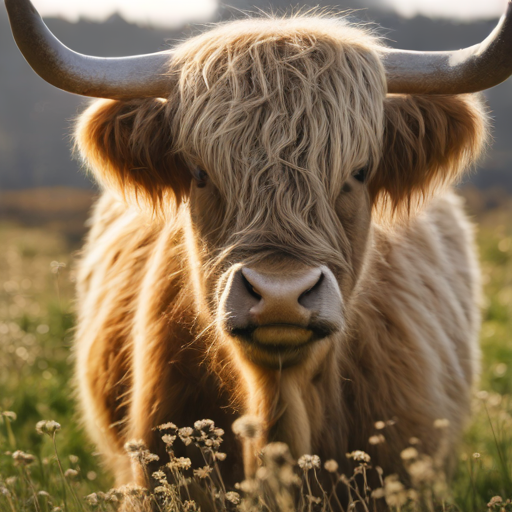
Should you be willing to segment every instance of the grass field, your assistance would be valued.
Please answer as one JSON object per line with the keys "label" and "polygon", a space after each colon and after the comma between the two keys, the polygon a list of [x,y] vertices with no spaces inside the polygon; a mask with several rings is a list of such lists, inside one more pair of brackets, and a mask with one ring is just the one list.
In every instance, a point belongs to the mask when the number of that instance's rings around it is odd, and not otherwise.
{"label": "grass field", "polygon": [[[91,493],[109,490],[112,483],[80,428],[75,413],[72,378],[74,361],[72,347],[74,277],[73,256],[77,243],[50,228],[21,226],[3,221],[0,227],[0,511],[4,512],[115,509],[115,501],[95,503],[94,498],[84,501],[83,497]],[[481,343],[483,352],[480,391],[475,397],[473,420],[465,435],[455,479],[450,485],[450,497],[435,507],[440,509],[467,512],[490,510],[512,510],[505,500],[512,497],[512,209],[503,208],[481,215],[478,235],[485,290]],[[54,437],[37,433],[34,426],[41,420],[56,420],[62,428]],[[308,502],[304,510],[317,510],[313,500]],[[239,510],[231,500],[224,510]],[[487,505],[494,496],[502,497],[492,507]],[[409,510],[412,506],[403,505],[395,510]],[[53,438],[57,444],[59,459],[55,454]],[[34,455],[34,460],[22,454]]]}

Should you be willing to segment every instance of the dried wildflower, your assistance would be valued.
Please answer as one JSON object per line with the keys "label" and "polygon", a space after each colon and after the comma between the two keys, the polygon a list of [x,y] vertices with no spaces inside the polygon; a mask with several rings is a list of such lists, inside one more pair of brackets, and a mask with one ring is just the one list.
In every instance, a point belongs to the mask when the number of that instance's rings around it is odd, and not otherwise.
{"label": "dried wildflower", "polygon": [[261,437],[263,430],[261,421],[255,416],[244,415],[236,420],[232,425],[232,429],[235,434],[240,437],[246,439],[255,439]]}
{"label": "dried wildflower", "polygon": [[17,480],[17,478],[16,476],[12,476],[5,479],[5,483],[10,486],[16,485],[15,484]]}
{"label": "dried wildflower", "polygon": [[476,396],[477,398],[483,401],[485,401],[488,399],[489,393],[486,391],[483,390],[478,392],[477,391]]}
{"label": "dried wildflower", "polygon": [[450,421],[447,419],[436,419],[434,422],[434,428],[438,429],[442,429],[447,428],[450,426]]}
{"label": "dried wildflower", "polygon": [[191,466],[191,461],[189,458],[183,457],[178,457],[180,458],[173,457],[171,461],[167,463],[167,467],[172,470],[174,469],[177,470],[186,470],[190,468]]}
{"label": "dried wildflower", "polygon": [[35,461],[35,457],[33,455],[25,453],[20,450],[16,450],[12,455],[12,457],[16,466],[28,466],[34,462]]}
{"label": "dried wildflower", "polygon": [[385,489],[383,488],[378,488],[374,490],[373,489],[371,496],[374,499],[380,499],[385,497]]}
{"label": "dried wildflower", "polygon": [[378,421],[376,422],[375,422],[374,426],[377,430],[381,430],[385,428],[386,426],[385,422],[383,421]]}
{"label": "dried wildflower", "polygon": [[195,476],[201,479],[207,478],[211,472],[212,472],[213,468],[207,465],[206,466],[196,469],[193,470],[194,476]]}
{"label": "dried wildflower", "polygon": [[53,420],[41,420],[36,425],[36,431],[41,435],[45,434],[52,437],[61,429],[61,425]]}
{"label": "dried wildflower", "polygon": [[4,486],[0,486],[0,495],[4,495],[5,496],[10,497],[11,495],[10,491],[5,487]]}
{"label": "dried wildflower", "polygon": [[375,445],[380,444],[385,442],[385,439],[383,435],[381,434],[376,434],[378,435],[374,435],[369,438],[369,443],[373,445]]}
{"label": "dried wildflower", "polygon": [[123,499],[124,495],[120,490],[116,489],[111,489],[106,493],[101,493],[105,502],[108,502],[117,503]]}
{"label": "dried wildflower", "polygon": [[167,434],[165,434],[161,437],[163,442],[168,446],[172,446],[175,440],[176,440],[176,436],[171,435]]}
{"label": "dried wildflower", "polygon": [[365,463],[369,463],[371,459],[371,457],[365,452],[360,450],[356,450],[354,451],[346,454],[347,458],[351,458],[355,461],[363,462]]}
{"label": "dried wildflower", "polygon": [[71,480],[77,479],[79,474],[78,471],[77,471],[73,469],[67,469],[64,474],[65,477]]}
{"label": "dried wildflower", "polygon": [[160,481],[165,480],[166,482],[166,476],[164,472],[160,470],[159,471],[153,472],[152,475],[153,478]]}
{"label": "dried wildflower", "polygon": [[95,493],[91,493],[93,494],[86,495],[84,499],[86,503],[90,506],[95,507],[99,505],[100,501],[97,494]]}
{"label": "dried wildflower", "polygon": [[52,261],[50,265],[51,269],[51,272],[54,274],[59,274],[60,270],[66,267],[66,265],[64,262]]}
{"label": "dried wildflower", "polygon": [[472,457],[475,459],[479,459],[481,456],[481,454],[477,452],[473,453]]}
{"label": "dried wildflower", "polygon": [[200,510],[195,501],[191,500],[187,500],[183,502],[184,511],[187,512],[197,512]]}
{"label": "dried wildflower", "polygon": [[232,491],[228,492],[227,492],[225,496],[226,500],[236,505],[240,504],[241,499],[239,493]]}
{"label": "dried wildflower", "polygon": [[130,496],[138,498],[145,496],[147,492],[147,489],[141,486],[134,484],[129,484],[120,487],[117,491],[123,496]]}
{"label": "dried wildflower", "polygon": [[403,460],[406,461],[417,458],[418,456],[418,451],[413,447],[408,447],[401,452],[400,455]]}
{"label": "dried wildflower", "polygon": [[226,453],[220,452],[218,452],[214,454],[214,459],[219,461],[223,461],[225,460],[227,456]]}
{"label": "dried wildflower", "polygon": [[338,469],[338,464],[335,460],[331,459],[332,460],[329,460],[324,463],[324,467],[327,471],[331,473],[335,473]]}
{"label": "dried wildflower", "polygon": [[257,492],[260,488],[260,486],[257,480],[253,479],[247,479],[235,485],[235,489],[236,488],[247,494],[253,494]]}
{"label": "dried wildflower", "polygon": [[128,454],[132,461],[136,462],[143,466],[145,466],[152,462],[155,462],[159,460],[159,458],[156,454],[152,454],[147,448],[143,440],[132,440],[127,442],[124,446],[125,450]]}
{"label": "dried wildflower", "polygon": [[434,481],[436,475],[433,467],[431,458],[426,456],[422,456],[419,460],[417,460],[408,466],[407,470],[410,475],[412,480],[417,484],[421,482],[430,482]]}
{"label": "dried wildflower", "polygon": [[182,442],[187,446],[188,446],[193,442],[192,437],[194,430],[190,427],[184,427],[179,429],[179,436]]}
{"label": "dried wildflower", "polygon": [[503,501],[504,500],[500,497],[502,496],[494,496],[489,502],[487,505],[490,509],[496,505],[500,505]]}
{"label": "dried wildflower", "polygon": [[172,433],[173,433],[177,432],[178,428],[174,423],[170,422],[164,424],[162,424],[156,427],[157,430],[162,431],[169,431]]}
{"label": "dried wildflower", "polygon": [[386,503],[391,507],[402,507],[408,500],[407,493],[403,484],[399,480],[397,475],[389,475],[384,479],[384,483],[385,495]]}
{"label": "dried wildflower", "polygon": [[321,466],[321,462],[320,458],[316,455],[306,455],[308,454],[301,456],[298,460],[298,464],[300,468],[306,471],[307,471],[314,468],[320,468]]}
{"label": "dried wildflower", "polygon": [[416,437],[413,437],[409,438],[409,444],[412,445],[417,445],[421,443],[420,439]]}
{"label": "dried wildflower", "polygon": [[285,443],[277,442],[273,442],[275,443],[270,443],[263,448],[262,453],[263,460],[266,466],[276,466],[281,467],[287,465],[293,465],[294,461],[290,453],[289,447]]}
{"label": "dried wildflower", "polygon": [[259,467],[256,472],[256,479],[262,481],[267,480],[271,475],[269,468],[265,467]]}
{"label": "dried wildflower", "polygon": [[16,413],[11,411],[5,411],[1,413],[2,416],[12,422],[16,421],[17,417]]}
{"label": "dried wildflower", "polygon": [[70,454],[69,459],[72,464],[77,464],[79,462],[79,458],[75,455],[71,455]]}

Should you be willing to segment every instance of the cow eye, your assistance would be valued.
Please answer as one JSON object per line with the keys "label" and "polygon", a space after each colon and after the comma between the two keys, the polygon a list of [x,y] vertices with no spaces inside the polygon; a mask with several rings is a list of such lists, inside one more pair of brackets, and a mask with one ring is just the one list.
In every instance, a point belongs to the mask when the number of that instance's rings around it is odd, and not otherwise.
{"label": "cow eye", "polygon": [[360,182],[363,183],[365,182],[368,174],[368,167],[364,167],[360,169],[355,173],[354,172],[353,177]]}
{"label": "cow eye", "polygon": [[194,167],[192,171],[192,174],[196,182],[197,187],[202,188],[206,186],[208,178],[208,174],[202,169],[198,167]]}

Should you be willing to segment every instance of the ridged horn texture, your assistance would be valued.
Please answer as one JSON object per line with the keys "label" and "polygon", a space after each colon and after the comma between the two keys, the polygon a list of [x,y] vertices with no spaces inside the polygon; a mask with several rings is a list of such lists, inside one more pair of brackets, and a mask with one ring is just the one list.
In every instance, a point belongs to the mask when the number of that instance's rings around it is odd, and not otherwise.
{"label": "ridged horn texture", "polygon": [[[80,95],[116,99],[127,99],[145,97],[167,97],[172,86],[168,73],[171,51],[165,51],[147,55],[119,58],[101,58],[88,56],[74,52],[61,43],[49,30],[32,4],[29,0],[5,0],[14,38],[23,55],[31,66],[44,80],[61,89]],[[383,49],[383,61],[386,71],[389,93],[429,94],[456,94],[476,92],[490,88],[506,80],[512,73],[512,0],[510,0],[505,14],[501,18],[495,30],[481,43],[465,49],[443,52],[421,52],[387,49]]]}
{"label": "ridged horn texture", "polygon": [[168,74],[171,52],[165,51],[152,54],[118,58],[106,58],[92,57],[74,52],[61,43],[50,31],[31,2],[27,0],[5,0],[6,7],[15,41],[27,61],[40,77],[56,87],[72,93],[96,98],[127,99],[146,97],[165,97],[169,95],[171,84]]}
{"label": "ridged horn texture", "polygon": [[386,49],[384,55],[383,61],[386,71],[389,93],[430,94],[457,94],[478,92],[493,87],[506,80],[512,73],[512,4],[510,0],[506,12],[501,18],[497,26],[491,34],[481,43],[468,48],[455,51],[439,52],[420,52]]}

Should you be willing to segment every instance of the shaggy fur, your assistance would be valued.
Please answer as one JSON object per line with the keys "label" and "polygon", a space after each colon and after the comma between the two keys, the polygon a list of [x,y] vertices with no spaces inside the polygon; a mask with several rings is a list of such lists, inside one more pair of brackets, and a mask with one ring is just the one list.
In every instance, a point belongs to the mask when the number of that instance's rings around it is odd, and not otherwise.
{"label": "shaggy fur", "polygon": [[[84,417],[89,431],[121,484],[135,479],[122,448],[125,440],[142,437],[157,454],[164,449],[152,427],[169,420],[183,427],[208,416],[227,431],[226,450],[231,461],[227,481],[237,479],[242,462],[249,473],[255,469],[256,453],[246,447],[244,456],[229,426],[241,412],[257,415],[265,427],[264,440],[287,441],[295,456],[310,452],[346,464],[345,452],[363,448],[388,472],[400,471],[399,454],[412,436],[420,438],[424,452],[446,458],[433,422],[443,417],[450,421],[446,439],[453,447],[468,415],[471,386],[478,371],[479,283],[471,229],[449,187],[478,155],[486,138],[486,119],[478,99],[472,96],[387,96],[378,39],[337,19],[300,18],[252,20],[221,25],[175,48],[169,78],[177,85],[169,98],[123,102],[97,101],[80,117],[76,137],[78,149],[105,191],[96,207],[79,274],[79,324],[76,338],[77,372]],[[219,326],[219,301],[232,265],[244,263],[286,272],[300,265],[328,265],[338,280],[343,299],[344,330],[318,344],[299,365],[277,372],[249,362]],[[375,421],[392,419],[397,423],[386,432],[386,444],[370,446]],[[210,176],[207,185],[198,187],[191,173],[198,166]],[[352,176],[363,169],[367,176],[364,184]]]}

